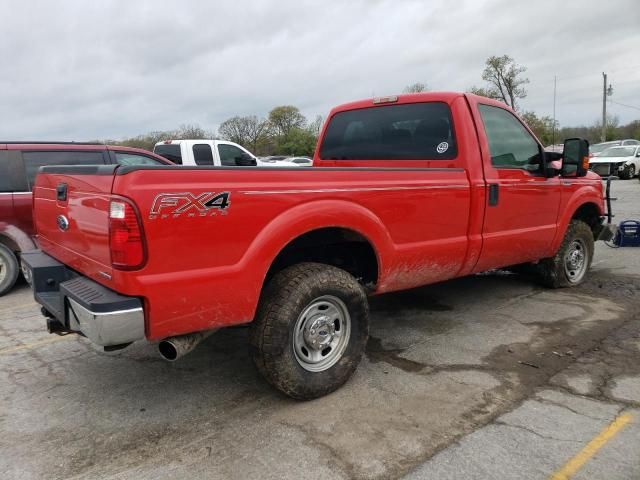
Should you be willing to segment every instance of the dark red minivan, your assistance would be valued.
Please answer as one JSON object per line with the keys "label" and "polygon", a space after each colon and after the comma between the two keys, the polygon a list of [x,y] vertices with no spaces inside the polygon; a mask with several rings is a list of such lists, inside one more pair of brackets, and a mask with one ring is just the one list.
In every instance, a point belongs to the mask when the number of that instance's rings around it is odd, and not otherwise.
{"label": "dark red minivan", "polygon": [[13,286],[19,274],[20,253],[37,248],[32,219],[32,200],[31,189],[39,167],[47,165],[96,165],[111,164],[134,165],[159,165],[164,164],[173,165],[169,160],[147,151],[133,148],[84,143],[36,142],[0,142],[0,296],[8,292]]}

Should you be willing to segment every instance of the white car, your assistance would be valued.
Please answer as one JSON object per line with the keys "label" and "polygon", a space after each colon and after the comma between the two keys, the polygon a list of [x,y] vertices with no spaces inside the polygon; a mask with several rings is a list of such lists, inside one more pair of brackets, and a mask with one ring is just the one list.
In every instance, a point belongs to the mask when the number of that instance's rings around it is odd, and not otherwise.
{"label": "white car", "polygon": [[200,165],[221,166],[254,166],[259,165],[256,157],[243,147],[235,143],[226,141],[216,140],[192,139],[186,139],[182,140],[169,140],[156,143],[153,152],[179,165],[192,166]]}
{"label": "white car", "polygon": [[591,145],[589,149],[590,153],[590,157],[595,157],[599,156],[606,150],[612,147],[623,146],[635,146],[640,145],[640,141],[633,139],[626,139],[622,140],[617,140],[604,142]]}
{"label": "white car", "polygon": [[615,175],[625,179],[633,178],[640,170],[640,145],[632,145],[628,146],[618,146],[609,148],[603,151],[599,156],[590,158],[589,163],[590,169],[601,176]]}
{"label": "white car", "polygon": [[258,157],[257,162],[258,166],[279,167],[309,167],[313,165],[313,159],[306,157],[297,157],[275,156],[271,156],[269,157]]}
{"label": "white car", "polygon": [[286,159],[286,161],[290,162],[299,166],[309,167],[313,166],[313,161],[311,158],[303,156],[297,156],[295,157],[291,157]]}

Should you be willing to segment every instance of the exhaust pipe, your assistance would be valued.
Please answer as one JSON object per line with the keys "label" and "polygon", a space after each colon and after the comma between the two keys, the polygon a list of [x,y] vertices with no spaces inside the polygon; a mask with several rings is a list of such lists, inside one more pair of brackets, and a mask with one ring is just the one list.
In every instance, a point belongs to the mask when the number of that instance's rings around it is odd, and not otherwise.
{"label": "exhaust pipe", "polygon": [[179,336],[169,337],[161,341],[158,346],[160,354],[165,360],[173,362],[192,351],[199,343],[218,330],[217,329],[192,333]]}

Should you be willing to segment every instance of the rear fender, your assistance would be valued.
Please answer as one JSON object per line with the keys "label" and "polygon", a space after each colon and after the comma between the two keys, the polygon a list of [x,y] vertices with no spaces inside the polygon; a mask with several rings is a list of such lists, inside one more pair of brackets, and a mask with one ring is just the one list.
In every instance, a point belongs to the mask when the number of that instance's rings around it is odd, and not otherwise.
{"label": "rear fender", "polygon": [[13,225],[0,222],[0,242],[15,251],[20,252],[33,250],[38,247],[32,237],[25,232]]}
{"label": "rear fender", "polygon": [[304,234],[318,229],[334,227],[348,229],[360,234],[370,242],[376,254],[378,262],[378,280],[386,275],[388,265],[386,261],[393,251],[393,243],[388,231],[381,221],[373,212],[353,202],[338,200],[323,200],[295,206],[281,214],[268,224],[253,241],[241,261],[239,267],[241,271],[250,267],[260,272],[257,282],[256,291],[260,291],[269,269],[277,256],[289,243]]}

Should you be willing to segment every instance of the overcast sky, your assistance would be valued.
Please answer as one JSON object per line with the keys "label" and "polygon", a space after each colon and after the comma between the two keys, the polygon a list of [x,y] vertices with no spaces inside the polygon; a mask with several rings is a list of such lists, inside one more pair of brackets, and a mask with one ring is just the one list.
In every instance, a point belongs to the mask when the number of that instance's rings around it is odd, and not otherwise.
{"label": "overcast sky", "polygon": [[[463,90],[482,85],[481,74],[487,56],[509,54],[527,68],[528,97],[520,103],[524,109],[551,115],[553,104],[553,77],[557,75],[557,118],[562,126],[594,124],[602,113],[602,72],[607,71],[614,90],[612,101],[640,108],[640,0],[526,1],[503,0],[343,1],[314,0],[230,1],[64,1],[0,0],[0,61],[0,139],[73,140],[120,138],[194,122],[209,130],[233,115],[265,115],[274,105],[295,104],[309,118],[326,114],[332,106],[356,99],[401,92],[408,83],[425,82],[431,90]],[[640,118],[640,110],[610,103],[609,109],[623,123]]]}

